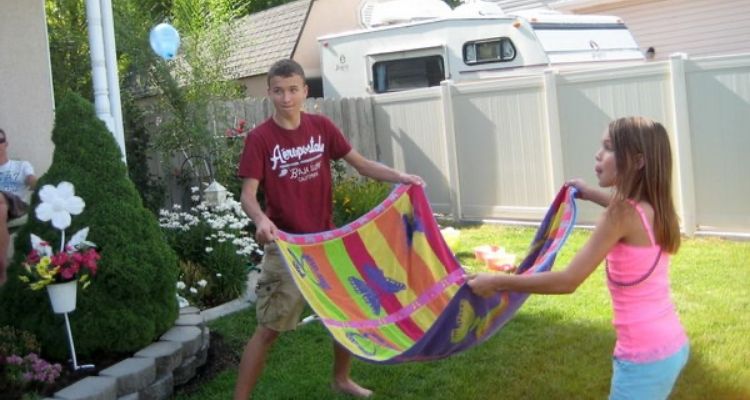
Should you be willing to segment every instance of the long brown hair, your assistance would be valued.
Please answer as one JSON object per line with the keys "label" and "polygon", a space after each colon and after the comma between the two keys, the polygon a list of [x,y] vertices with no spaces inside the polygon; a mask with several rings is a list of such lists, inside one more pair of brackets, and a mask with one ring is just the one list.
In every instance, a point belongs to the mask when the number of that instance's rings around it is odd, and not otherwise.
{"label": "long brown hair", "polygon": [[654,210],[654,230],[656,242],[667,252],[675,253],[680,245],[679,223],[672,196],[672,154],[667,130],[659,123],[643,117],[624,117],[611,122],[609,126],[609,135],[614,150],[617,172],[615,197],[621,200],[631,199],[650,203]]}

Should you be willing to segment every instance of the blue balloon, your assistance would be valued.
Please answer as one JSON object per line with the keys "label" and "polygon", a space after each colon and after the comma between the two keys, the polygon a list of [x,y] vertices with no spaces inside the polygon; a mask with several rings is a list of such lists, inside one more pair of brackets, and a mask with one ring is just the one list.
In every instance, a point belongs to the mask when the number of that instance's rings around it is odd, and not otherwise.
{"label": "blue balloon", "polygon": [[180,44],[180,37],[178,32],[174,27],[167,23],[160,23],[153,28],[150,32],[149,39],[151,47],[156,54],[166,60],[169,60],[175,57]]}

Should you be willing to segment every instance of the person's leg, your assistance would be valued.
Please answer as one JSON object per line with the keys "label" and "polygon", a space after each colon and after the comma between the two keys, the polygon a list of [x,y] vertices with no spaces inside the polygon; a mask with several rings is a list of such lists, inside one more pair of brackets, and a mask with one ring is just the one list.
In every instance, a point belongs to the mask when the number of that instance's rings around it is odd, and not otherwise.
{"label": "person's leg", "polygon": [[333,386],[334,390],[349,394],[358,397],[368,397],[372,395],[372,391],[362,387],[351,379],[350,374],[352,356],[350,352],[334,340],[333,343],[334,361],[333,368]]}
{"label": "person's leg", "polygon": [[0,287],[7,281],[7,256],[10,236],[8,230],[8,203],[4,195],[0,195]]}
{"label": "person's leg", "polygon": [[246,400],[252,392],[263,370],[268,352],[280,333],[264,326],[258,326],[253,335],[246,345],[239,365],[238,376],[235,387],[234,396],[234,400]]}
{"label": "person's leg", "polygon": [[257,283],[256,292],[256,317],[258,325],[253,335],[246,345],[240,362],[234,397],[235,400],[246,400],[251,394],[263,370],[268,352],[280,333],[295,329],[305,305],[304,299],[297,289],[290,275],[285,266],[278,248],[275,244],[265,245],[265,253]]}

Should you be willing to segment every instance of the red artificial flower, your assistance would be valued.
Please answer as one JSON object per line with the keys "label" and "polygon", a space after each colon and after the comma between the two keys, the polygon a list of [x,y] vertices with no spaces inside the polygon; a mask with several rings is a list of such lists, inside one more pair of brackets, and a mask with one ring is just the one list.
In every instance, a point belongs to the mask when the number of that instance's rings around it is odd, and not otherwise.
{"label": "red artificial flower", "polygon": [[35,265],[39,262],[41,258],[38,252],[37,251],[32,249],[28,254],[26,258],[25,263],[31,265]]}
{"label": "red artificial flower", "polygon": [[63,266],[67,263],[69,259],[69,255],[65,252],[58,252],[51,257],[51,265],[56,266]]}
{"label": "red artificial flower", "polygon": [[71,263],[61,267],[60,272],[61,277],[66,280],[70,280],[75,278],[80,269],[80,264],[76,263]]}

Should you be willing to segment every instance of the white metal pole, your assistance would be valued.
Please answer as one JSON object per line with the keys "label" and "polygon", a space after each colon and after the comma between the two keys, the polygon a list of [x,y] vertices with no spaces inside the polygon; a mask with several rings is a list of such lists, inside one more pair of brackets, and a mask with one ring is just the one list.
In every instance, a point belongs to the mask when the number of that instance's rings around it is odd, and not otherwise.
{"label": "white metal pole", "polygon": [[113,134],[122,152],[123,162],[126,162],[126,152],[120,94],[116,48],[116,44],[114,30],[114,24],[111,0],[101,0],[100,5],[103,33],[103,37],[105,64],[109,96],[110,111],[114,122],[114,129]]}
{"label": "white metal pole", "polygon": [[110,111],[111,109],[108,95],[107,76],[105,64],[101,18],[101,13],[99,0],[86,0],[86,7],[88,31],[92,68],[92,81],[93,85],[95,109],[97,117],[105,123],[110,132],[115,133],[114,120]]}

